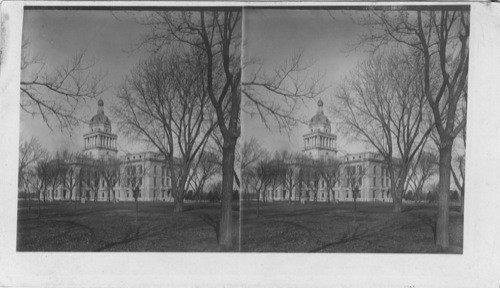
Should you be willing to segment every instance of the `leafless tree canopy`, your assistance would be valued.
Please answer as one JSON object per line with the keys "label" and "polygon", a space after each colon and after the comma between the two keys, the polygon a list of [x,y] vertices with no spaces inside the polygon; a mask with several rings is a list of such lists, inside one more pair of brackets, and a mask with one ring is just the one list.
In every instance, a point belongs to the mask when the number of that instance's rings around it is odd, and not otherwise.
{"label": "leafless tree canopy", "polygon": [[[130,77],[120,89],[118,95],[119,103],[113,111],[117,118],[119,127],[124,133],[153,145],[165,156],[172,177],[173,189],[177,205],[177,210],[182,210],[182,200],[188,179],[193,171],[193,164],[199,155],[204,149],[216,125],[216,120],[206,87],[205,77],[206,69],[204,55],[193,49],[187,49],[187,51],[173,50],[169,51],[165,50],[152,55],[148,60],[139,64]],[[178,157],[179,161],[175,160],[180,166],[174,168],[174,157]]]}
{"label": "leafless tree canopy", "polygon": [[381,154],[388,166],[391,180],[391,192],[395,204],[394,211],[401,211],[402,197],[411,162],[423,148],[432,130],[433,125],[430,119],[424,92],[422,74],[422,65],[420,57],[405,51],[391,51],[391,55],[375,54],[350,75],[339,87],[336,95],[339,105],[333,108],[334,113],[338,118],[342,127],[367,142]]}
{"label": "leafless tree canopy", "polygon": [[30,171],[32,172],[35,168],[38,162],[47,159],[49,155],[48,151],[44,149],[36,138],[32,137],[29,141],[26,141],[21,138],[21,144],[19,148],[19,155],[18,178],[18,182],[20,187],[25,184],[27,185],[32,175],[31,175]]}
{"label": "leafless tree canopy", "polygon": [[94,98],[104,92],[105,88],[103,84],[104,76],[103,74],[95,70],[96,60],[89,60],[85,51],[76,54],[58,67],[51,67],[46,64],[44,59],[38,56],[30,56],[29,43],[27,39],[23,42],[21,67],[22,73],[22,77],[20,85],[21,95],[21,109],[33,117],[40,116],[50,129],[56,126],[60,129],[70,131],[74,125],[83,120],[78,117],[77,108],[83,103],[90,99]]}
{"label": "leafless tree canopy", "polygon": [[454,139],[466,125],[465,113],[459,113],[460,102],[467,100],[467,85],[469,61],[469,16],[468,7],[464,6],[453,10],[438,9],[429,11],[418,10],[414,11],[384,11],[369,13],[367,17],[359,21],[364,25],[368,25],[373,29],[361,38],[361,44],[369,44],[376,49],[393,45],[405,48],[419,55],[423,60],[423,92],[432,112],[436,129],[439,136],[438,140],[440,154],[439,171],[439,194],[436,244],[444,248],[449,247],[449,214],[448,203],[451,173],[451,164]]}
{"label": "leafless tree canopy", "polygon": [[321,85],[322,75],[311,73],[312,68],[312,64],[305,63],[302,52],[291,56],[281,64],[268,71],[263,64],[259,64],[256,60],[249,60],[244,64],[245,74],[245,78],[242,82],[243,88],[242,92],[246,99],[242,106],[243,111],[253,116],[259,117],[264,125],[269,129],[277,127],[279,131],[287,131],[301,120],[296,113],[298,107],[304,104],[306,100],[312,99],[323,92],[325,88]]}

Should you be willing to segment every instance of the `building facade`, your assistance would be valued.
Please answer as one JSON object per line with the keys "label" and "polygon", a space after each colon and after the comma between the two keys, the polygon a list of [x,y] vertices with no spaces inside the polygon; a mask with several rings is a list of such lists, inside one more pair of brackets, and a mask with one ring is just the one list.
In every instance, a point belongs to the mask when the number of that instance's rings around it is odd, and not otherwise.
{"label": "building facade", "polygon": [[[83,198],[88,201],[135,201],[133,191],[134,187],[139,187],[139,194],[138,201],[164,201],[173,202],[173,196],[171,192],[171,183],[165,159],[160,153],[150,152],[142,152],[118,156],[117,141],[117,135],[112,133],[112,127],[111,122],[104,112],[104,102],[99,99],[97,114],[91,118],[89,125],[90,131],[83,135],[84,147],[82,153],[85,157],[75,159],[73,163],[63,163],[68,167],[70,166],[75,171],[72,175],[78,183],[73,187],[71,193],[66,185],[59,185],[55,191],[48,191],[48,195],[54,195],[54,200],[76,200]],[[98,165],[104,165],[108,171],[97,170]],[[109,183],[116,183],[110,187]]]}
{"label": "building facade", "polygon": [[[339,157],[337,147],[337,136],[332,133],[331,124],[323,111],[323,102],[319,99],[317,112],[309,122],[309,131],[303,137],[304,147],[301,154],[311,160],[323,160],[334,159],[340,162],[338,169],[338,180],[332,189],[327,189],[328,186],[324,178],[320,176],[313,185],[301,184],[296,183],[291,191],[287,191],[284,185],[278,185],[276,189],[270,188],[260,196],[267,201],[286,201],[290,200],[313,201],[354,201],[354,190],[359,191],[357,201],[372,201],[391,202],[389,170],[381,154],[370,152],[357,153]],[[295,174],[294,181],[301,181],[299,174],[304,168],[302,163],[284,163],[293,168],[289,169]]]}

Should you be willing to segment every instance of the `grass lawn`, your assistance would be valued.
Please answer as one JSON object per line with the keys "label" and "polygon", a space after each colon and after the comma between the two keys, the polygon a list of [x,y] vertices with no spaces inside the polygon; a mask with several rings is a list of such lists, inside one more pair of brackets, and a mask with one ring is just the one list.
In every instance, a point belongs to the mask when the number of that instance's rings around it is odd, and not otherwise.
{"label": "grass lawn", "polygon": [[256,202],[246,203],[242,206],[242,212],[241,251],[248,252],[330,252],[381,253],[454,253],[461,254],[463,249],[463,216],[455,211],[450,211],[450,248],[446,251],[439,251],[434,244],[434,231],[437,209],[436,205],[419,205],[405,206],[405,212],[398,214],[392,213],[392,203],[358,203],[356,213],[353,203],[330,204],[326,203],[307,203],[303,205],[296,203],[268,203],[261,205],[259,215],[256,219]]}
{"label": "grass lawn", "polygon": [[[110,203],[102,202],[98,203],[90,202],[74,205],[67,202],[57,202],[42,204],[42,215],[38,220],[36,202],[32,202],[31,212],[29,214],[27,202],[19,201],[17,251],[148,251],[155,252],[166,251],[187,252],[220,251],[217,242],[217,226],[220,210],[220,205],[207,203],[199,204],[184,204],[187,211],[180,213],[173,213],[173,204],[162,202],[139,202],[138,222],[135,222],[135,203]],[[233,217],[234,229],[238,232],[239,218],[239,207],[236,203],[233,207]],[[238,249],[238,233],[234,234],[235,251]]]}
{"label": "grass lawn", "polygon": [[[421,205],[405,206],[405,212],[398,214],[393,213],[391,203],[358,203],[357,212],[353,208],[353,203],[330,204],[326,203],[311,203],[304,204],[281,202],[261,204],[258,219],[256,215],[256,202],[246,202],[242,205],[241,224],[241,242],[238,246],[238,228],[240,224],[239,206],[235,204],[233,208],[234,239],[234,251],[251,252],[317,252],[410,253],[463,253],[463,215],[451,210],[450,217],[450,249],[441,252],[434,244],[434,229],[437,209],[435,205]],[[164,251],[187,252],[199,252],[220,251],[217,241],[217,226],[220,210],[219,204],[201,203],[185,204],[185,211],[181,213],[173,213],[173,204],[162,202],[147,202],[139,203],[139,221],[135,223],[135,203],[91,203],[71,205],[67,202],[57,202],[42,204],[42,216],[37,219],[37,207],[34,201],[29,214],[26,202],[20,201],[19,206],[17,251],[141,251],[160,252]]]}

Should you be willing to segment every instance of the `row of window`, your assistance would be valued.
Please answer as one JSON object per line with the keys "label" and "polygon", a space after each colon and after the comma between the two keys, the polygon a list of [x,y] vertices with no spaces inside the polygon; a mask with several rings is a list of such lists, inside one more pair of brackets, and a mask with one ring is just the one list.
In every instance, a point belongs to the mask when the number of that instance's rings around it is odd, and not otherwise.
{"label": "row of window", "polygon": [[[125,171],[126,175],[131,175],[142,174],[143,172],[143,168],[141,164],[137,165],[130,165],[125,167]],[[168,176],[166,166],[162,166],[161,169],[161,175],[164,176]],[[153,168],[153,174],[156,175],[158,174],[159,170],[160,170],[158,165],[154,165]]]}
{"label": "row of window", "polygon": [[[381,196],[381,198],[390,198],[390,191],[382,191]],[[345,198],[348,199],[353,197],[351,192],[349,191],[345,191]],[[287,190],[282,190],[282,198],[285,199],[287,198]],[[280,191],[276,190],[273,192],[275,198],[277,198],[279,194],[277,193]],[[306,197],[309,198],[312,194],[310,191],[306,191]],[[374,189],[372,192],[372,197],[375,198],[376,198],[376,192]],[[321,192],[320,196],[323,200],[325,197],[325,193],[323,192]],[[340,198],[340,191],[337,191],[336,197],[339,198]],[[361,194],[358,196],[361,197]]]}

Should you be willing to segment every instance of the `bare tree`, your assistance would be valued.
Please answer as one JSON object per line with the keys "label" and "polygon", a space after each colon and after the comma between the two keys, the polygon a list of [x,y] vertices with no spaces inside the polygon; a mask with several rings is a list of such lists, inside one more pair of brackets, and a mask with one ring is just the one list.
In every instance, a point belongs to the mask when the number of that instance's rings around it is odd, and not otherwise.
{"label": "bare tree", "polygon": [[416,200],[421,200],[423,195],[423,188],[426,182],[434,175],[438,172],[438,159],[436,155],[431,152],[427,151],[423,151],[419,157],[415,159],[412,165],[409,173],[407,187],[412,191]]}
{"label": "bare tree", "polygon": [[[73,196],[74,194],[75,206],[77,201],[76,192],[75,190],[82,181],[83,173],[81,173],[81,167],[83,160],[85,156],[79,153],[74,153],[64,149],[61,153],[56,154],[56,158],[60,159],[62,171],[62,181],[64,188],[68,190],[68,197],[70,204],[73,200]],[[63,196],[66,197],[66,195]]]}
{"label": "bare tree", "polygon": [[259,117],[264,125],[269,129],[273,129],[276,124],[278,129],[288,131],[297,124],[300,120],[296,114],[297,108],[307,100],[312,99],[323,92],[325,89],[321,84],[322,76],[318,74],[314,75],[310,75],[309,71],[312,67],[312,63],[305,63],[303,57],[303,53],[296,53],[277,66],[273,68],[270,72],[265,69],[263,64],[260,64],[252,59],[244,63],[245,77],[242,82],[243,94],[246,99],[243,105],[243,111],[254,117]]}
{"label": "bare tree", "polygon": [[94,68],[96,61],[87,59],[85,51],[76,54],[58,67],[50,67],[40,56],[31,56],[29,49],[29,41],[25,39],[23,42],[22,53],[22,61],[21,66],[22,74],[20,86],[21,94],[21,110],[32,116],[40,116],[51,130],[56,122],[60,129],[70,131],[72,127],[81,121],[78,117],[77,108],[83,103],[101,94],[106,89],[103,85],[104,76],[101,72],[96,72]]}
{"label": "bare tree", "polygon": [[298,157],[295,153],[291,153],[286,150],[279,151],[279,156],[280,160],[283,164],[283,173],[282,177],[283,181],[283,188],[287,191],[288,195],[288,203],[290,204],[292,201],[292,194],[294,190],[297,186],[299,182],[297,178],[297,169],[296,165],[297,165],[296,161]]}
{"label": "bare tree", "polygon": [[100,177],[104,180],[107,192],[108,203],[111,201],[111,192],[113,192],[113,199],[116,200],[115,189],[116,184],[120,182],[121,171],[120,170],[121,163],[120,159],[116,158],[109,158],[107,159],[101,159],[97,164],[99,168]]}
{"label": "bare tree", "polygon": [[270,168],[269,161],[266,159],[259,161],[252,174],[253,176],[253,180],[252,182],[254,190],[257,195],[257,217],[259,217],[260,203],[260,198],[266,199],[266,193],[271,183],[272,178],[269,172]]}
{"label": "bare tree", "polygon": [[118,95],[119,103],[113,112],[119,120],[120,129],[126,134],[146,142],[156,147],[165,158],[171,176],[175,207],[174,211],[183,212],[183,198],[194,163],[204,148],[216,124],[214,119],[206,84],[204,80],[205,66],[202,53],[191,49],[187,52],[180,52],[172,51],[153,55],[134,70],[131,77],[121,88]]}
{"label": "bare tree", "polygon": [[333,202],[336,202],[335,197],[335,193],[334,189],[337,184],[340,180],[340,167],[341,163],[338,159],[334,158],[328,158],[319,161],[319,171],[321,178],[325,181],[328,195],[327,196],[327,202],[331,202],[330,195],[333,195]]}
{"label": "bare tree", "polygon": [[24,141],[21,137],[21,144],[19,148],[19,155],[18,178],[18,187],[24,187],[25,189],[30,187],[30,179],[33,175],[32,171],[33,172],[36,166],[38,161],[42,160],[48,157],[48,152],[44,149],[36,138],[32,137],[29,141]]}
{"label": "bare tree", "polygon": [[97,203],[98,192],[100,185],[100,174],[98,165],[96,165],[96,159],[90,159],[92,158],[85,157],[83,160],[81,169],[82,177],[82,181],[87,189],[90,189],[90,196],[85,190],[84,198],[89,201],[92,199]]}
{"label": "bare tree", "polygon": [[343,170],[344,182],[346,186],[350,189],[353,198],[354,204],[354,210],[356,210],[356,201],[359,196],[360,188],[362,185],[362,180],[366,172],[366,168],[361,165],[351,166],[353,165],[345,165]]}
{"label": "bare tree", "polygon": [[42,195],[45,195],[49,184],[50,174],[50,166],[49,159],[47,158],[45,159],[40,159],[37,163],[35,170],[35,174],[36,176],[35,181],[35,185],[34,185],[38,195],[38,217],[42,216],[41,215],[41,201]]}
{"label": "bare tree", "polygon": [[151,27],[151,33],[145,37],[144,42],[150,44],[158,50],[166,47],[173,42],[196,49],[204,55],[206,69],[204,69],[206,86],[206,90],[217,117],[217,124],[223,139],[222,195],[221,214],[219,237],[219,244],[227,249],[233,246],[232,227],[232,199],[234,178],[235,147],[240,134],[239,118],[241,97],[240,90],[241,69],[240,65],[241,9],[227,9],[223,11],[201,9],[193,11],[163,12],[153,13],[143,22]]}
{"label": "bare tree", "polygon": [[436,244],[443,248],[449,248],[449,199],[452,153],[454,140],[466,124],[466,117],[460,118],[457,109],[461,101],[466,101],[467,95],[467,84],[469,63],[469,7],[458,7],[452,10],[448,8],[428,11],[419,10],[409,11],[374,12],[361,22],[372,27],[369,34],[364,36],[361,42],[373,44],[377,47],[392,45],[403,47],[419,55],[423,60],[423,93],[431,109],[439,139],[439,189],[438,214],[436,229]]}
{"label": "bare tree", "polygon": [[[49,200],[52,201],[54,200],[54,195],[56,191],[57,188],[62,184],[64,180],[63,175],[64,169],[62,161],[56,156],[50,161],[49,162],[48,173],[47,178],[48,176],[48,186],[50,189],[51,194]],[[46,201],[46,197],[44,194],[44,202]]]}
{"label": "bare tree", "polygon": [[[225,247],[232,247],[232,197],[235,172],[234,168],[236,144],[241,132],[239,123],[241,96],[240,91],[241,69],[240,65],[241,33],[241,8],[220,11],[209,9],[200,9],[192,11],[166,12],[154,13],[143,22],[151,27],[151,33],[144,38],[144,43],[152,44],[152,47],[158,50],[166,47],[174,42],[194,47],[206,55],[206,87],[217,116],[218,127],[223,139],[222,145],[223,149],[223,193],[221,211],[220,234],[219,243]],[[270,105],[252,93],[251,87],[261,86],[265,89],[278,95],[283,95],[287,99],[297,95],[310,95],[305,88],[306,92],[293,89],[305,87],[301,85],[292,85],[288,90],[284,85],[288,82],[279,80],[293,79],[288,71],[296,71],[302,69],[294,63],[300,63],[300,56],[285,67],[293,67],[290,69],[281,69],[283,73],[268,77],[252,77],[242,83],[245,88],[243,92],[263,115],[279,116],[274,119],[282,119],[281,123],[290,123],[285,119],[290,119],[289,115],[276,113],[266,114],[273,111]],[[296,80],[295,84],[300,84],[301,80]]]}
{"label": "bare tree", "polygon": [[249,140],[244,142],[240,151],[241,155],[240,160],[240,165],[243,190],[244,198],[246,200],[250,200],[249,189],[252,181],[256,179],[255,170],[259,162],[263,160],[268,154],[266,150],[264,149],[256,138],[253,137]]}
{"label": "bare tree", "polygon": [[213,153],[209,151],[205,151],[199,155],[197,162],[194,168],[189,181],[188,181],[190,186],[194,192],[194,196],[199,202],[203,193],[203,189],[207,181],[216,175],[220,173],[220,160],[217,154]]}
{"label": "bare tree", "polygon": [[[301,155],[296,157],[296,161],[295,162],[298,168],[298,171],[296,177],[296,186],[300,194],[301,203],[304,204],[305,202],[310,200],[311,196],[308,192],[312,192],[313,201],[317,201],[317,194],[319,190],[319,186],[321,178],[320,166],[319,165],[319,160],[310,157],[306,155]],[[304,194],[303,188],[307,189]]]}
{"label": "bare tree", "polygon": [[[460,137],[462,141],[463,149],[464,152],[462,153],[457,152],[458,155],[455,156],[455,162],[456,166],[451,165],[451,170],[455,185],[460,192],[461,208],[461,213],[464,214],[464,208],[465,186],[465,159],[466,137],[466,127],[464,127],[461,133]],[[464,109],[465,111],[465,106]]]}
{"label": "bare tree", "polygon": [[272,159],[268,162],[267,173],[270,178],[270,183],[269,185],[271,196],[266,198],[270,198],[273,203],[278,193],[278,188],[283,185],[286,173],[286,164],[281,157],[280,152],[276,151]]}
{"label": "bare tree", "polygon": [[[433,128],[427,118],[425,95],[423,91],[420,58],[403,51],[391,51],[390,56],[383,55],[375,55],[362,65],[347,78],[339,88],[337,95],[340,105],[333,108],[344,127],[355,135],[359,136],[377,150],[383,157],[389,171],[391,182],[390,190],[394,203],[394,212],[401,212],[404,187],[412,161],[423,148]],[[400,159],[395,159],[396,155]]]}

